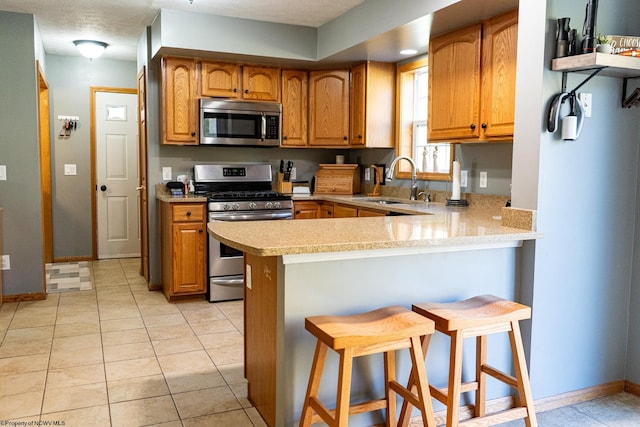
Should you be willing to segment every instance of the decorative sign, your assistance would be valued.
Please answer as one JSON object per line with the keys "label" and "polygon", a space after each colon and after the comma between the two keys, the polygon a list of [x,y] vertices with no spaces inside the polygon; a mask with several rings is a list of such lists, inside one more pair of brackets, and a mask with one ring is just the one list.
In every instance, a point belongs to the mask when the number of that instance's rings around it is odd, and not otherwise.
{"label": "decorative sign", "polygon": [[621,52],[630,51],[631,53],[636,52],[640,55],[640,37],[632,36],[608,35],[611,40],[611,45],[613,49],[612,54],[620,54]]}

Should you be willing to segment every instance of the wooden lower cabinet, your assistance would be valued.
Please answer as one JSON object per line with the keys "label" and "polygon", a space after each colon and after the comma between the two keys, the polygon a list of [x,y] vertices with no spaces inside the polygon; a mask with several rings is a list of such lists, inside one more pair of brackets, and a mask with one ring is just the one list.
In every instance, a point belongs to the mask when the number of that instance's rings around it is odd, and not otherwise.
{"label": "wooden lower cabinet", "polygon": [[315,219],[320,217],[320,208],[318,202],[314,201],[296,201],[293,205],[293,219]]}
{"label": "wooden lower cabinet", "polygon": [[371,217],[382,216],[386,216],[388,213],[384,211],[368,209],[359,208],[358,211],[358,217]]}
{"label": "wooden lower cabinet", "polygon": [[358,215],[358,208],[356,207],[339,204],[335,204],[334,211],[334,218],[338,218],[357,217]]}
{"label": "wooden lower cabinet", "polygon": [[164,294],[169,301],[188,299],[203,298],[206,292],[206,243],[207,239],[206,224],[206,208],[205,203],[170,203],[162,201],[161,206],[161,234],[162,286]]}

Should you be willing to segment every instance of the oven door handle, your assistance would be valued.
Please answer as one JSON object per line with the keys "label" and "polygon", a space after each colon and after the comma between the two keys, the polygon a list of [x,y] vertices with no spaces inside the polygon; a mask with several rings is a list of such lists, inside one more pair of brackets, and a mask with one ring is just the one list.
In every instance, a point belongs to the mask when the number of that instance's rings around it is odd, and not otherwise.
{"label": "oven door handle", "polygon": [[292,219],[292,214],[289,210],[285,212],[277,212],[257,213],[255,212],[246,214],[229,212],[230,213],[222,213],[210,214],[209,219],[211,221],[242,221],[265,220],[269,220]]}
{"label": "oven door handle", "polygon": [[263,142],[266,138],[266,115],[263,113],[261,117],[261,139]]}
{"label": "oven door handle", "polygon": [[224,279],[216,278],[212,279],[212,284],[216,285],[227,286],[231,286],[235,287],[244,285],[244,279],[245,278],[242,277],[238,278],[228,279]]}

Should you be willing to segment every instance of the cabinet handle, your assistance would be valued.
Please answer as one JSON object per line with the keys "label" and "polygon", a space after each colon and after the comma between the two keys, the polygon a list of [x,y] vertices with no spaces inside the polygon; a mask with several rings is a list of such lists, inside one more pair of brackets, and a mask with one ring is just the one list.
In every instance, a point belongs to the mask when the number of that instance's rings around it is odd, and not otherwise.
{"label": "cabinet handle", "polygon": [[348,140],[348,137],[347,136],[343,136],[343,140],[346,140],[344,141]]}
{"label": "cabinet handle", "polygon": [[362,139],[363,138],[362,135],[358,135],[357,137],[358,139]]}
{"label": "cabinet handle", "polygon": [[245,89],[244,93],[247,94],[249,93],[249,90],[247,89]]}
{"label": "cabinet handle", "polygon": [[295,212],[296,216],[297,215],[301,213],[301,211],[297,210]]}
{"label": "cabinet handle", "polygon": [[233,92],[236,93],[237,93],[238,89],[237,88],[233,88]]}
{"label": "cabinet handle", "polygon": [[196,132],[191,132],[191,136],[196,136]]}
{"label": "cabinet handle", "polygon": [[283,136],[283,140],[288,140],[288,136]]}
{"label": "cabinet handle", "polygon": [[199,229],[198,231],[199,233],[203,233],[203,229]]}
{"label": "cabinet handle", "polygon": [[487,128],[487,124],[486,123],[482,123],[481,125],[482,129],[486,129]]}
{"label": "cabinet handle", "polygon": [[186,214],[186,216],[189,216],[187,217],[191,216],[191,211],[187,211]]}
{"label": "cabinet handle", "polygon": [[473,130],[477,127],[476,126],[475,124],[471,124],[470,127],[471,130]]}

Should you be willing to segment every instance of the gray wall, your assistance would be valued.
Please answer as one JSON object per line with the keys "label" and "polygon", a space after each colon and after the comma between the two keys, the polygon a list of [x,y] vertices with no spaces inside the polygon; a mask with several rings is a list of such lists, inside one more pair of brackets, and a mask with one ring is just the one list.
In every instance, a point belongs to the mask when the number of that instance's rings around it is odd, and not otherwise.
{"label": "gray wall", "polygon": [[[554,50],[556,18],[570,16],[572,28],[580,27],[584,18],[584,0],[548,0],[546,14],[538,0],[520,0],[520,34],[526,33],[526,46],[521,44],[518,69],[518,97],[513,167],[513,200],[516,207],[538,208],[538,229],[544,233],[544,238],[536,242],[534,251],[523,260],[526,268],[533,268],[532,289],[527,290],[533,309],[530,366],[533,394],[537,399],[626,378],[625,363],[631,380],[638,381],[638,335],[627,337],[630,309],[632,319],[637,318],[637,283],[631,283],[636,215],[636,195],[640,113],[639,109],[627,110],[620,108],[621,78],[596,77],[580,90],[593,93],[593,117],[586,120],[582,135],[578,141],[564,142],[558,135],[545,132],[543,122],[547,101],[561,90],[561,74],[548,69]],[[624,0],[613,5],[600,1],[597,30],[604,33],[633,34],[638,28],[632,17],[640,16],[640,4],[634,0]],[[570,90],[587,76],[571,73],[567,79]],[[633,285],[636,299],[629,306],[629,297]],[[627,356],[627,346],[637,349]],[[543,84],[535,87],[541,76]],[[537,59],[537,66],[528,63]]]}
{"label": "gray wall", "polygon": [[3,272],[4,295],[26,294],[43,292],[44,284],[41,226],[38,124],[37,117],[37,81],[35,61],[42,49],[32,15],[4,12],[0,12],[0,56],[3,60],[0,69],[0,150],[0,164],[7,166],[7,181],[0,181],[0,204],[3,208],[2,250],[4,255],[9,255],[11,269]]}
{"label": "gray wall", "polygon": [[[91,196],[95,189],[91,187],[90,118],[90,87],[99,87],[136,88],[136,62],[99,59],[89,60],[83,57],[71,57],[55,55],[47,55],[47,68],[46,73],[50,88],[52,161],[52,178],[54,259],[73,257],[92,257]],[[57,119],[59,115],[66,116],[79,116],[79,126],[69,137],[59,137],[63,122]],[[77,176],[64,176],[64,164],[77,164]]]}

